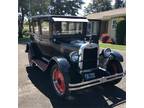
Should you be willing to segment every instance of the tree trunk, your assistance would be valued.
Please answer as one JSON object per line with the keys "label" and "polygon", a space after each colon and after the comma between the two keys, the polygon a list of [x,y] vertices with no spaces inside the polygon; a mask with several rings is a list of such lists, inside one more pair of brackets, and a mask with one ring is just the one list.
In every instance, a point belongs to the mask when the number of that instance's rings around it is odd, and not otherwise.
{"label": "tree trunk", "polygon": [[23,38],[23,29],[24,17],[24,10],[23,7],[21,12],[22,14],[23,15],[19,16],[18,21],[18,32],[19,38]]}

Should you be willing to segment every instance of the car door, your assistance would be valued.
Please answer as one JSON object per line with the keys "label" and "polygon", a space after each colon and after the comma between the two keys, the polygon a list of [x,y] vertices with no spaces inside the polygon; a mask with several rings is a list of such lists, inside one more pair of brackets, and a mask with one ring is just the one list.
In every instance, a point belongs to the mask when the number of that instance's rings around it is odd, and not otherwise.
{"label": "car door", "polygon": [[48,56],[50,57],[55,56],[59,53],[58,52],[55,47],[56,46],[53,46],[50,34],[50,26],[49,28],[50,25],[48,20],[41,20],[40,23],[40,28],[41,32],[40,37],[40,41],[39,46],[41,51],[43,55]]}

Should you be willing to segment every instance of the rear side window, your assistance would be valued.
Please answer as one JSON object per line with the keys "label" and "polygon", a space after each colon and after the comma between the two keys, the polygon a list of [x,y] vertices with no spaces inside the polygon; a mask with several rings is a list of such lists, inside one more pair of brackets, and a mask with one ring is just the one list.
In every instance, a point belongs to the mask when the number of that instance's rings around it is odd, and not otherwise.
{"label": "rear side window", "polygon": [[49,22],[47,21],[41,21],[41,26],[42,34],[42,38],[48,38],[49,36]]}
{"label": "rear side window", "polygon": [[39,34],[39,31],[38,22],[34,22],[33,25],[34,23],[34,33]]}

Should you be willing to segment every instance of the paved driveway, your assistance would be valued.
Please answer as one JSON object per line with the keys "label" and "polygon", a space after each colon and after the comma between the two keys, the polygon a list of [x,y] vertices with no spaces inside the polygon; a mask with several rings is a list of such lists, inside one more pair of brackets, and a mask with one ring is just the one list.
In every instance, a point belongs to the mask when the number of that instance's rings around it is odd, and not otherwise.
{"label": "paved driveway", "polygon": [[[115,87],[111,88],[106,88],[98,87],[91,89],[87,89],[80,92],[73,93],[73,99],[70,101],[64,101],[50,98],[50,94],[49,93],[47,84],[45,83],[47,79],[44,76],[43,78],[43,73],[37,70],[37,71],[30,72],[26,71],[26,67],[28,63],[27,55],[25,52],[25,44],[19,44],[18,47],[18,81],[18,92],[19,96],[18,97],[19,101],[18,104],[19,108],[125,108],[125,95],[126,87],[125,78],[117,85]],[[123,55],[125,58],[125,52],[121,52]],[[125,64],[123,64],[123,65],[125,69]]]}

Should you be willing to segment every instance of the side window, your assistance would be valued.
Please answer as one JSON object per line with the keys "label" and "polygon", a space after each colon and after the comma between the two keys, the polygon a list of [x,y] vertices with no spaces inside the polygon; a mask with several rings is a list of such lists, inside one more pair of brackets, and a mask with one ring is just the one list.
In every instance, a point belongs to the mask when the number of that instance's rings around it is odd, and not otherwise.
{"label": "side window", "polygon": [[69,23],[65,22],[62,22],[62,32],[63,34],[67,34],[68,32],[69,27]]}
{"label": "side window", "polygon": [[69,34],[73,34],[75,29],[75,26],[73,22],[70,22],[69,25]]}
{"label": "side window", "polygon": [[88,22],[87,25],[87,33],[86,31],[87,36],[91,35],[92,33],[92,22]]}
{"label": "side window", "polygon": [[34,23],[34,33],[39,34],[39,31],[38,22],[34,22],[33,25]]}
{"label": "side window", "polygon": [[42,38],[48,38],[49,36],[49,22],[47,21],[41,21],[41,26],[42,34]]}

